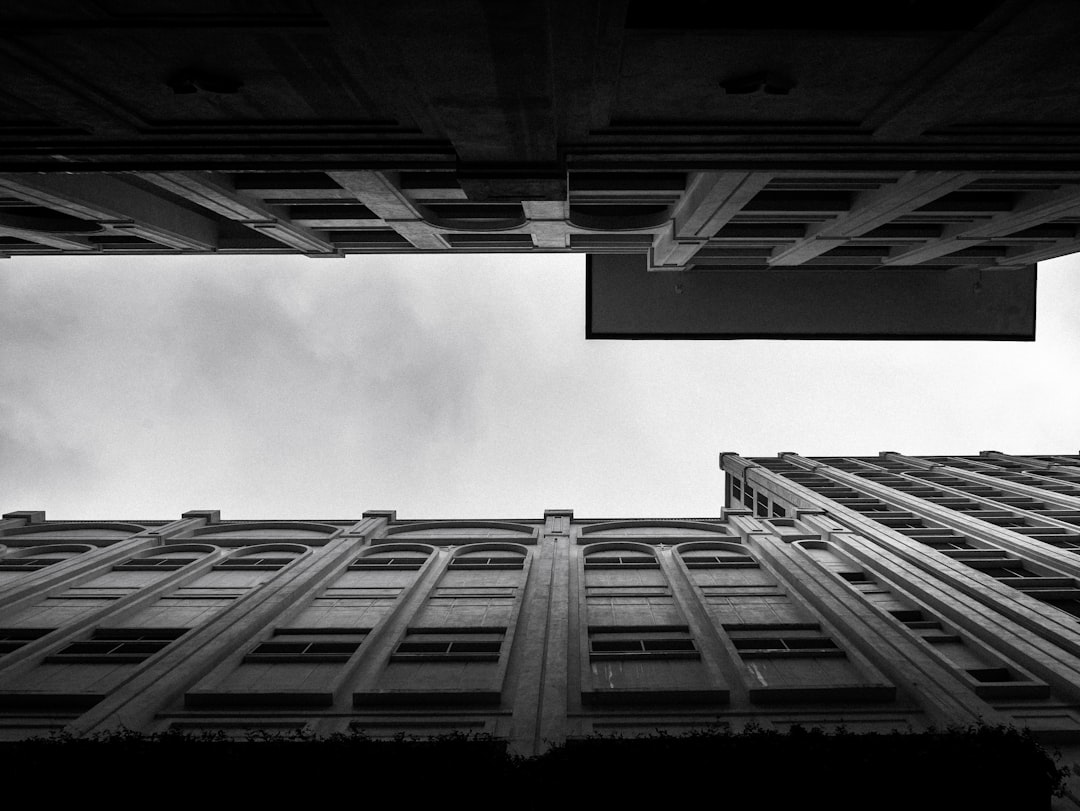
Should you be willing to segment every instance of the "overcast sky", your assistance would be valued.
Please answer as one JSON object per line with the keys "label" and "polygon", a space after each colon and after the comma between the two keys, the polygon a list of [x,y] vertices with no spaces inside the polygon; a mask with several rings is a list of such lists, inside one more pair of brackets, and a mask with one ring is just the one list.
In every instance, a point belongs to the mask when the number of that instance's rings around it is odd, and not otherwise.
{"label": "overcast sky", "polygon": [[1080,254],[1039,266],[1036,342],[585,341],[583,255],[538,255],[353,256],[340,261],[293,257],[28,257],[0,261],[0,511],[45,510],[49,519],[174,519],[188,509],[220,509],[224,518],[358,518],[365,509],[396,509],[400,518],[539,517],[545,508],[573,508],[579,517],[715,516],[723,503],[719,451],[765,456],[792,449],[806,455],[852,455],[894,450],[915,454],[969,454],[988,449],[1025,453],[1077,453],[1080,443]]}

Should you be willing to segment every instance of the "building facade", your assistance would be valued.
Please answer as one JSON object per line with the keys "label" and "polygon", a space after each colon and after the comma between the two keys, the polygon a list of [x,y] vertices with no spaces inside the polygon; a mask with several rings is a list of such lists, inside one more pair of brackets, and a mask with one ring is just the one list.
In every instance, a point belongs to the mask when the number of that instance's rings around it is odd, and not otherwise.
{"label": "building facade", "polygon": [[61,731],[80,736],[121,728],[142,732],[309,733],[359,732],[373,739],[475,733],[529,756],[580,738],[724,730],[814,728],[855,732],[915,732],[981,723],[1025,728],[1072,757],[1080,739],[1080,456],[909,457],[890,452],[871,458],[721,457],[728,480],[728,506],[715,518],[583,519],[564,509],[526,520],[401,520],[392,512],[368,512],[358,521],[228,521],[214,511],[191,511],[174,521],[49,522],[40,512],[8,512],[0,525],[0,735],[14,741]]}
{"label": "building facade", "polygon": [[[246,3],[5,3],[0,15],[0,65],[7,79],[0,104],[0,255],[287,254],[328,257],[370,253],[577,252],[595,256],[597,270],[638,281],[615,292],[592,281],[589,334],[598,337],[737,337],[758,334],[1032,339],[1035,263],[1080,250],[1080,60],[1075,49],[1080,9],[1062,2],[906,3],[904,9],[737,10],[689,0],[657,7],[645,0],[497,3],[469,0],[383,4],[308,0],[255,8]],[[752,291],[758,332],[722,307],[733,291]],[[820,319],[787,327],[794,315],[774,303],[801,304]],[[684,280],[647,281],[651,271],[691,271]],[[863,295],[857,307],[829,312],[844,296]],[[902,325],[882,319],[909,300]],[[689,298],[707,304],[700,313],[686,310]]]}

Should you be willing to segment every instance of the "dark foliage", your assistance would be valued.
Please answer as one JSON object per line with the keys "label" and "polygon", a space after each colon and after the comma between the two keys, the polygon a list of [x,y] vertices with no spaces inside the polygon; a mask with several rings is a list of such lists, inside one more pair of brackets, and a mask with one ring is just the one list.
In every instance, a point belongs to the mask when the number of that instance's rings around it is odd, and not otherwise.
{"label": "dark foliage", "polygon": [[597,803],[610,808],[685,805],[716,807],[865,809],[894,808],[917,809],[949,808],[1012,809],[1046,808],[1066,775],[1027,733],[1004,727],[977,726],[929,733],[856,734],[795,728],[788,733],[752,729],[738,734],[724,732],[635,738],[589,738],[570,742],[531,760],[511,756],[501,742],[481,736],[452,735],[430,740],[375,740],[360,736],[255,735],[239,741],[213,735],[115,733],[87,738],[60,736],[0,745],[0,761],[10,783],[36,787],[42,801],[86,800],[104,795],[149,801],[202,802],[315,802],[349,790],[356,800],[412,804],[427,801],[475,807],[557,808],[568,804]]}

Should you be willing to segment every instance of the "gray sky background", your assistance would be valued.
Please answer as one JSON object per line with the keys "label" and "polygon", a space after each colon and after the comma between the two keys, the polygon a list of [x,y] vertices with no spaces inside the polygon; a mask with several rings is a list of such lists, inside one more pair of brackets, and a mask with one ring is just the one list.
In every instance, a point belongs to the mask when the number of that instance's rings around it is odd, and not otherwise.
{"label": "gray sky background", "polygon": [[396,509],[402,518],[538,517],[545,508],[572,508],[582,517],[718,515],[722,501],[719,451],[765,456],[792,449],[807,455],[871,454],[890,449],[916,454],[970,454],[987,448],[1022,453],[1077,453],[1080,440],[1080,255],[1040,264],[1036,342],[593,342],[584,340],[584,257],[579,255],[352,256],[342,261],[296,257],[26,257],[0,262],[0,511],[45,509],[49,519],[170,519],[189,509],[221,509],[223,518],[358,518],[365,509]]}

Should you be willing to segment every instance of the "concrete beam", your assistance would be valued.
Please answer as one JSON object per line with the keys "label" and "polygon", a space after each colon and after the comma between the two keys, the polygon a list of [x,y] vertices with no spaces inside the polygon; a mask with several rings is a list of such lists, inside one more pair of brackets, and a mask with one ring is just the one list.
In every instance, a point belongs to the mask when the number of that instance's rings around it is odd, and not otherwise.
{"label": "concrete beam", "polygon": [[969,31],[959,33],[919,69],[905,78],[862,122],[863,127],[873,130],[873,137],[880,141],[903,141],[916,138],[928,129],[940,123],[949,110],[947,98],[962,98],[970,95],[971,77],[968,66],[984,45],[991,41],[1028,5],[1027,0],[1005,0]]}
{"label": "concrete beam", "polygon": [[826,222],[810,226],[806,237],[783,249],[769,259],[768,264],[774,266],[793,266],[801,264],[847,242],[850,238],[859,236],[891,222],[897,218],[972,182],[979,176],[971,173],[912,171],[896,182],[858,194],[850,210]]}
{"label": "concrete beam", "polygon": [[692,175],[688,180],[686,190],[673,212],[675,225],[674,235],[678,238],[711,237],[736,214],[759,192],[772,180],[773,174],[760,172],[700,172]]}
{"label": "concrete beam", "polygon": [[284,244],[306,253],[335,253],[337,248],[325,235],[294,223],[280,210],[262,203],[236,190],[226,176],[204,172],[162,172],[158,173],[139,173],[141,178],[174,193],[224,217],[239,222]]}
{"label": "concrete beam", "polygon": [[1074,253],[1080,252],[1080,237],[1055,241],[1049,244],[1041,243],[1035,247],[1021,248],[1005,257],[1000,258],[995,262],[999,266],[1013,267],[1034,264]]}
{"label": "concrete beam", "polygon": [[68,251],[92,252],[98,250],[98,246],[91,243],[83,237],[72,235],[62,235],[15,228],[0,227],[0,236],[11,237],[18,239],[34,242],[47,247]]}
{"label": "concrete beam", "polygon": [[566,249],[569,245],[569,234],[581,230],[572,228],[567,221],[569,205],[564,201],[522,201],[522,206],[527,220],[528,230],[532,234],[535,245],[541,249]]}
{"label": "concrete beam", "polygon": [[58,211],[73,217],[97,222],[119,231],[177,249],[204,251],[217,249],[218,225],[211,219],[189,210],[113,175],[68,173],[64,174],[9,174],[0,176],[0,188],[29,202]]}
{"label": "concrete beam", "polygon": [[755,172],[698,172],[689,176],[683,196],[674,208],[671,229],[657,237],[650,252],[649,270],[682,269],[711,237],[737,214],[773,177],[771,173]]}
{"label": "concrete beam", "polygon": [[435,227],[426,222],[414,205],[398,187],[390,173],[370,171],[334,171],[326,173],[337,183],[351,192],[353,196],[415,247],[424,250],[445,250],[451,246],[437,231]]}
{"label": "concrete beam", "polygon": [[941,237],[886,258],[882,265],[915,265],[926,262],[995,238],[1000,238],[1060,218],[1080,214],[1080,186],[1072,184],[1054,191],[1025,194],[1013,210],[1001,213],[981,222],[960,224],[949,227]]}

